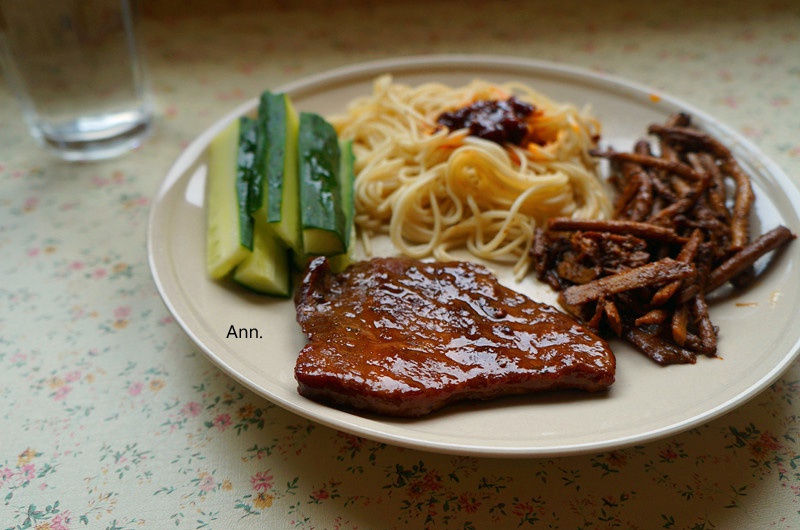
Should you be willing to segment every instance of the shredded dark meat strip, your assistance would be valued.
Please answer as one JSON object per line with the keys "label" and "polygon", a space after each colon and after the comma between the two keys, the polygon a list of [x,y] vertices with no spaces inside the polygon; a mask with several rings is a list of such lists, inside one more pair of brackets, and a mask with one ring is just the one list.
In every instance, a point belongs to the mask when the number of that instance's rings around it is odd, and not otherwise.
{"label": "shredded dark meat strip", "polygon": [[688,330],[689,312],[689,307],[685,304],[680,304],[673,314],[671,324],[672,337],[677,345],[684,346],[686,342]]}
{"label": "shredded dark meat strip", "polygon": [[729,149],[713,136],[695,127],[689,114],[679,113],[669,117],[665,124],[652,124],[647,131],[657,139],[655,146],[647,140],[637,140],[630,153],[608,149],[592,153],[608,160],[611,168],[609,181],[618,193],[612,220],[551,219],[546,229],[537,230],[532,252],[533,268],[537,276],[559,292],[561,306],[605,336],[620,336],[659,364],[694,363],[697,355],[717,356],[717,330],[709,315],[707,295],[727,284],[737,289],[746,287],[756,279],[756,261],[796,238],[785,226],[779,226],[751,240],[749,219],[755,198],[750,180]]}
{"label": "shredded dark meat strip", "polygon": [[[684,263],[692,263],[697,255],[699,247],[702,241],[702,234],[699,229],[695,229],[692,234],[678,254],[677,261]],[[682,285],[682,281],[673,281],[659,289],[654,295],[651,303],[656,306],[662,305],[678,292]]]}
{"label": "shredded dark meat strip", "polygon": [[736,189],[731,225],[732,233],[732,246],[738,249],[747,243],[749,232],[749,213],[755,198],[749,178],[740,166],[728,148],[716,139],[709,135],[687,127],[673,127],[652,125],[647,129],[650,133],[668,137],[674,142],[700,145],[706,151],[720,159],[722,168],[730,174],[735,183]]}
{"label": "shredded dark meat strip", "polygon": [[702,178],[701,174],[694,170],[691,166],[684,163],[658,157],[651,155],[647,155],[636,153],[608,151],[595,151],[592,153],[596,156],[606,157],[613,160],[631,162],[641,165],[666,170],[684,177],[694,180],[698,180]]}
{"label": "shredded dark meat strip", "polygon": [[644,287],[658,285],[675,280],[687,278],[695,274],[694,268],[689,264],[682,263],[670,258],[665,258],[661,260],[592,281],[588,283],[572,286],[562,291],[559,296],[560,302],[568,308],[584,304],[588,302],[597,300],[606,296]]}
{"label": "shredded dark meat strip", "polygon": [[654,333],[650,333],[637,327],[625,328],[623,336],[625,339],[657,363],[661,365],[680,364],[693,364],[697,361],[694,353],[670,341],[664,339]]}
{"label": "shredded dark meat strip", "polygon": [[686,239],[677,235],[673,229],[649,223],[619,219],[613,220],[594,220],[586,219],[554,218],[549,220],[548,225],[549,230],[564,231],[589,231],[622,234],[628,234],[649,239],[684,243]]}
{"label": "shredded dark meat strip", "polygon": [[711,272],[705,285],[705,291],[710,292],[720,287],[754,264],[760,258],[767,253],[782,246],[796,237],[790,230],[783,226],[778,226],[759,237]]}
{"label": "shredded dark meat strip", "polygon": [[717,345],[717,339],[716,330],[711,322],[706,301],[703,293],[699,293],[692,298],[691,313],[696,323],[699,334],[700,344],[694,348],[704,353],[713,355],[716,351]]}

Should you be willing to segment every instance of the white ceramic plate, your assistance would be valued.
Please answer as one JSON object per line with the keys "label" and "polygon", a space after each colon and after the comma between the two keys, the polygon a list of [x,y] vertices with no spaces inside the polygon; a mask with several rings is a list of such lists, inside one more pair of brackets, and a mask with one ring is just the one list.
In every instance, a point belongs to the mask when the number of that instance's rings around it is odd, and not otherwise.
{"label": "white ceramic plate", "polygon": [[[482,456],[520,457],[565,455],[607,450],[654,440],[703,424],[745,402],[777,379],[799,353],[800,339],[796,323],[800,317],[800,284],[797,280],[800,243],[792,244],[773,261],[760,281],[745,292],[712,305],[712,320],[720,327],[719,359],[700,358],[695,365],[659,367],[623,343],[612,343],[618,359],[617,380],[608,394],[559,393],[456,405],[422,419],[394,419],[347,413],[299,397],[293,375],[294,360],[306,340],[295,321],[293,302],[252,295],[232,286],[209,281],[204,271],[204,185],[207,144],[227,123],[256,106],[255,98],[229,113],[192,143],[170,169],[153,204],[148,232],[148,250],[151,269],[158,289],[169,310],[192,340],[225,372],[255,392],[297,414],[336,429],[386,443],[437,452]],[[752,228],[762,233],[780,223],[800,232],[800,194],[783,172],[741,137],[703,113],[657,91],[621,80],[562,65],[493,56],[430,56],[360,64],[307,78],[272,90],[289,92],[298,108],[328,115],[340,112],[351,98],[370,93],[373,79],[379,74],[392,73],[396,81],[411,84],[437,80],[457,87],[477,77],[499,82],[519,80],[558,100],[590,105],[603,125],[603,145],[629,150],[650,123],[660,123],[678,109],[690,112],[701,125],[728,145],[751,174],[758,199]],[[554,294],[530,278],[520,284],[506,283],[542,301],[553,302]],[[234,338],[228,334],[231,327],[257,330],[262,338]]]}

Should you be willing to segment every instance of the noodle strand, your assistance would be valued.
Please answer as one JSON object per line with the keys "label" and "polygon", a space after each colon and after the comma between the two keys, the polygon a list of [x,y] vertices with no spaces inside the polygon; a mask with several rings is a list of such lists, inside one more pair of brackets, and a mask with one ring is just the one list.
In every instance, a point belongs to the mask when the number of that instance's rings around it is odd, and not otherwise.
{"label": "noodle strand", "polygon": [[[494,84],[479,79],[461,88],[452,88],[440,83],[427,83],[415,87],[394,83],[389,75],[375,79],[372,94],[354,100],[344,114],[328,118],[342,138],[352,139],[356,158],[354,194],[356,213],[355,222],[365,248],[370,252],[369,238],[385,233],[399,252],[417,258],[450,259],[450,250],[464,248],[481,259],[513,263],[515,276],[521,278],[528,270],[535,228],[553,216],[605,218],[611,214],[611,203],[597,174],[596,165],[590,153],[599,134],[599,123],[586,112],[570,104],[558,103],[520,83]],[[511,95],[535,107],[527,122],[535,140],[526,145],[502,145],[469,135],[467,130],[449,130],[436,124],[440,115],[483,100],[507,99]]]}

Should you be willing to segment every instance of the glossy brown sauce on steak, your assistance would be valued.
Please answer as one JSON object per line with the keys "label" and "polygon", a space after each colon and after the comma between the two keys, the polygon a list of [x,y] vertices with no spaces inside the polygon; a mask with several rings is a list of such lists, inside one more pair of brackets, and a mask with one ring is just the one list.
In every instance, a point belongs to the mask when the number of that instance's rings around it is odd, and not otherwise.
{"label": "glossy brown sauce on steak", "polygon": [[593,391],[604,390],[614,382],[615,358],[605,341],[567,315],[505,287],[484,267],[470,262],[426,263],[406,258],[377,258],[356,263],[342,273],[333,274],[325,257],[312,260],[295,297],[297,319],[309,341],[298,357],[295,370],[299,394],[331,405],[395,416],[421,416],[458,400],[481,399],[553,389],[571,388]]}

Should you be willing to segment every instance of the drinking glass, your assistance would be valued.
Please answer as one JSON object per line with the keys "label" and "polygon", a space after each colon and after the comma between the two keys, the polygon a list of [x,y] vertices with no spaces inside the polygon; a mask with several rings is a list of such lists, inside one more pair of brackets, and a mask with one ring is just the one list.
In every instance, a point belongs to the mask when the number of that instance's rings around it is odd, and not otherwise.
{"label": "drinking glass", "polygon": [[16,96],[31,135],[43,145],[67,160],[92,160],[116,156],[140,145],[152,129],[153,109],[140,39],[137,30],[139,14],[136,0],[0,0],[0,60],[7,83]]}

